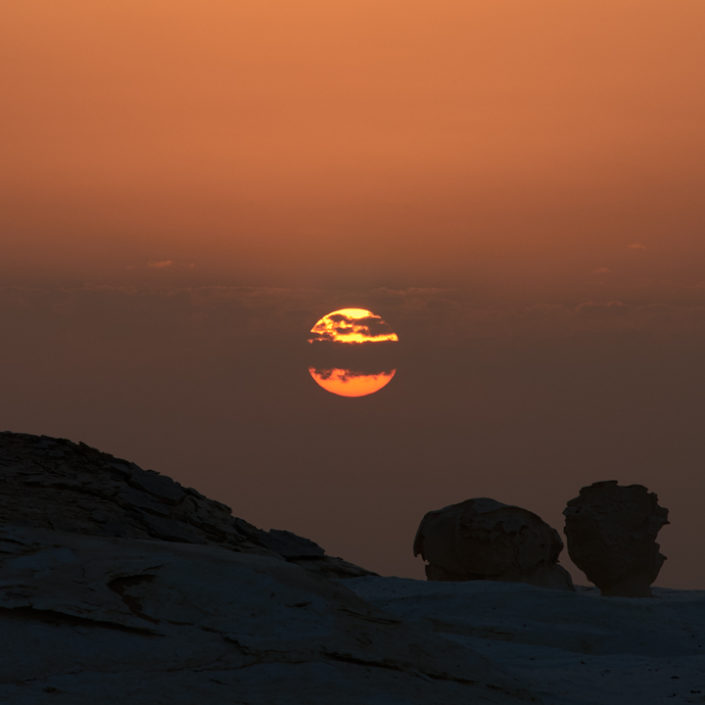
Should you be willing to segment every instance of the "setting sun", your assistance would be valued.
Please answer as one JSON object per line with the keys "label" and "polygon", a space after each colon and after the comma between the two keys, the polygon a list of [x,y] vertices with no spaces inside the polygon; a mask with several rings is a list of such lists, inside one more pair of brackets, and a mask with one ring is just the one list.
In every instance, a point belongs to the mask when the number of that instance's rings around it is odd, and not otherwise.
{"label": "setting sun", "polygon": [[396,370],[381,372],[377,374],[363,374],[340,368],[326,369],[309,368],[309,372],[318,385],[327,391],[341,396],[352,397],[360,397],[375,393],[388,384],[395,374]]}
{"label": "setting sun", "polygon": [[308,369],[311,376],[321,388],[331,393],[346,397],[359,397],[373,394],[386,386],[396,373],[395,367],[391,364],[390,353],[394,352],[399,339],[389,324],[379,315],[367,309],[349,307],[333,311],[320,318],[311,329],[308,343],[313,345],[312,362]]}
{"label": "setting sun", "polygon": [[366,309],[358,308],[344,308],[332,312],[321,318],[313,327],[310,332],[312,336],[307,342],[311,343],[323,341],[353,344],[387,342],[398,342],[398,336],[380,316]]}

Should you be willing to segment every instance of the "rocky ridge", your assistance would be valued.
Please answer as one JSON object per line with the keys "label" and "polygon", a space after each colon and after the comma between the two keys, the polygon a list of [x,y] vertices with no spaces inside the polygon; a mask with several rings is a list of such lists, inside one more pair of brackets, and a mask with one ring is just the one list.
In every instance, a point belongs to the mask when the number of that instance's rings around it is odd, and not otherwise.
{"label": "rocky ridge", "polygon": [[369,571],[338,558],[327,556],[322,548],[312,541],[284,530],[263,531],[244,520],[233,516],[229,507],[152,470],[144,470],[133,463],[99,451],[85,444],[44,436],[3,432],[0,436],[0,523],[98,536],[146,539],[217,545],[236,551],[278,557],[320,573],[342,577],[369,575]]}

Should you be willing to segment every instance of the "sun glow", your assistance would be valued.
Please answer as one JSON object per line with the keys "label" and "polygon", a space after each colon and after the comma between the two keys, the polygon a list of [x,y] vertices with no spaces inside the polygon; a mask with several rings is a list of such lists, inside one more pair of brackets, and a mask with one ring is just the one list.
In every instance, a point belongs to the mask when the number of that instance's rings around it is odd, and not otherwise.
{"label": "sun glow", "polygon": [[347,397],[360,397],[375,393],[387,385],[395,375],[396,370],[385,371],[375,374],[367,374],[352,372],[348,370],[339,368],[325,369],[309,368],[309,373],[316,383],[328,392]]}

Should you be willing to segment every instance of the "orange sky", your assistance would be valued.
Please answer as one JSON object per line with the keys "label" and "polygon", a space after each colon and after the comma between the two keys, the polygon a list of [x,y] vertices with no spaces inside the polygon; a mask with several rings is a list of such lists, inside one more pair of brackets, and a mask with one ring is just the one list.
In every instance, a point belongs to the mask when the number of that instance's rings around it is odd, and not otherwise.
{"label": "orange sky", "polygon": [[705,255],[703,181],[705,176],[704,3],[700,0],[600,0],[588,2],[497,0],[492,2],[381,0],[211,0],[208,4],[191,0],[27,0],[2,5],[0,26],[4,152],[0,186],[4,248],[0,271],[5,275],[127,277],[157,261],[208,278],[228,275],[250,283],[351,277],[410,282],[464,277],[533,276],[566,288],[575,277],[605,268],[644,282],[657,282],[665,267],[696,283],[703,278],[696,262]]}
{"label": "orange sky", "polygon": [[[705,1],[699,0],[235,0],[21,0],[0,2],[0,79],[2,83],[0,190],[0,428],[78,439],[166,473],[233,507],[235,514],[260,526],[289,529],[319,541],[331,552],[386,574],[423,575],[410,543],[425,512],[469,497],[486,496],[527,507],[560,529],[564,504],[586,483],[608,479],[647,484],[673,513],[664,533],[664,585],[704,587],[705,565],[691,558],[702,555],[705,360]],[[311,326],[329,310],[362,306],[382,315],[400,342],[375,344],[395,379],[382,392],[354,400],[323,393],[307,369],[368,369],[365,346],[328,361],[306,342]]]}

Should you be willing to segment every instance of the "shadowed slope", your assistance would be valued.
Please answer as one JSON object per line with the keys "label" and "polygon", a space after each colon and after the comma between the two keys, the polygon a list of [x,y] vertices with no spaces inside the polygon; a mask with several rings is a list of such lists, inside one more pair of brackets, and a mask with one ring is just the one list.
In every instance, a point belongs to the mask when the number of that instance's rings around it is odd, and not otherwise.
{"label": "shadowed slope", "polygon": [[3,523],[91,535],[220,545],[235,551],[267,555],[302,564],[315,571],[336,576],[366,575],[370,572],[337,558],[326,556],[322,548],[313,542],[287,531],[263,531],[232,514],[230,508],[151,470],[144,470],[132,463],[101,452],[84,444],[42,436],[2,432],[0,436],[0,513]]}

